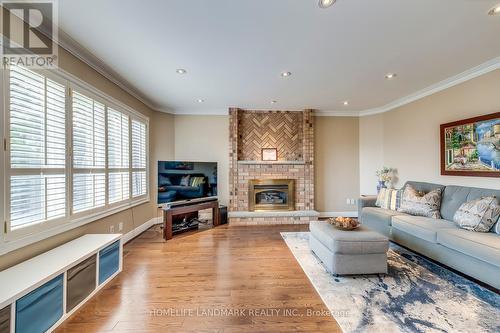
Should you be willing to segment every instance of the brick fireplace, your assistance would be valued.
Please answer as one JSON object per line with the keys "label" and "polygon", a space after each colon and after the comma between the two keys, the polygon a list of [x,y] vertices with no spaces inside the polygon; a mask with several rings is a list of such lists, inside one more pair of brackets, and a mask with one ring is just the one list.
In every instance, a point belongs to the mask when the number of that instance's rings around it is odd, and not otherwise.
{"label": "brick fireplace", "polygon": [[[230,120],[229,124],[230,144],[229,150],[230,168],[230,194],[229,217],[231,225],[307,223],[312,219],[316,219],[318,214],[314,209],[314,126],[312,110],[297,111],[257,111],[233,108],[229,110]],[[292,193],[284,195],[278,186],[274,188],[258,187],[258,193],[262,193],[260,197],[255,197],[255,184],[276,184],[281,183],[290,184]],[[262,161],[262,148],[275,148],[277,152],[277,161]],[[256,205],[252,200],[258,199],[262,202]]]}

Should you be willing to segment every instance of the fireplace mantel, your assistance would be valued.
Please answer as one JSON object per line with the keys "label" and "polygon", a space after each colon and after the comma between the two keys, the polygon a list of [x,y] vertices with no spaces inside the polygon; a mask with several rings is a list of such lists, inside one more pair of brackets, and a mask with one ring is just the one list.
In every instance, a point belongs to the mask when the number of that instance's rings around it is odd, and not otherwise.
{"label": "fireplace mantel", "polygon": [[[233,108],[229,109],[229,133],[230,137],[229,154],[229,182],[230,188],[229,219],[231,225],[305,223],[317,219],[314,207],[314,122],[312,110],[305,110],[301,112],[283,111],[257,111]],[[288,207],[289,211],[306,212],[305,214],[283,213],[262,216],[253,212],[233,215],[232,212],[248,212],[252,210],[249,200],[249,182],[258,179],[262,180],[281,179],[294,180],[294,206]],[[261,161],[261,151],[265,148],[276,148],[278,161]],[[270,193],[270,199],[280,201],[276,196],[282,194]],[[265,206],[254,209],[267,209]]]}

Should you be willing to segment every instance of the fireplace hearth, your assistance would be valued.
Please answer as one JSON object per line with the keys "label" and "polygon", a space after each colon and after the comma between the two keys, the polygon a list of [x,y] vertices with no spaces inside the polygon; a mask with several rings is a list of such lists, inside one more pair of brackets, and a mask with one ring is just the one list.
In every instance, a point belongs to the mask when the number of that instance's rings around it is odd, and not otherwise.
{"label": "fireplace hearth", "polygon": [[270,211],[291,210],[295,210],[295,200],[294,196],[295,190],[295,181],[290,179],[257,179],[249,181],[249,211]]}

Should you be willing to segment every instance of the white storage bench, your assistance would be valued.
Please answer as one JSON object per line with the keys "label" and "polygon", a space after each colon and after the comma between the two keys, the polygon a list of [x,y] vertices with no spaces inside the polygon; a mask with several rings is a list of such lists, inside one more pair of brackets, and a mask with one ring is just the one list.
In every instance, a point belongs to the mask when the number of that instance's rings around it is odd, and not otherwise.
{"label": "white storage bench", "polygon": [[0,272],[0,333],[39,333],[52,331],[122,270],[122,247],[121,234],[88,234],[60,246],[10,268]]}

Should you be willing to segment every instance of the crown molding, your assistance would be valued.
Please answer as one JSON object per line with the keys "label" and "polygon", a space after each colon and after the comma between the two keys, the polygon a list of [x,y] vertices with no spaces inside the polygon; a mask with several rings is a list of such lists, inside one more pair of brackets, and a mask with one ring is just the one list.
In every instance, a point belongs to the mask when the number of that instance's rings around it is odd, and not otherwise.
{"label": "crown molding", "polygon": [[396,100],[383,106],[376,108],[360,111],[359,112],[360,117],[378,114],[390,111],[397,108],[421,99],[447,89],[465,82],[483,75],[498,69],[500,69],[500,57],[497,57],[477,66],[444,80],[432,85],[417,92]]}
{"label": "crown molding", "polygon": [[168,113],[172,113],[171,110],[164,109],[158,106],[140,92],[131,84],[121,76],[113,70],[103,61],[81,45],[65,32],[59,28],[58,45],[89,66],[110,81],[135,98],[153,110]]}
{"label": "crown molding", "polygon": [[188,110],[180,109],[175,110],[172,114],[179,116],[188,115],[195,115],[200,116],[205,115],[209,116],[209,115],[213,116],[218,115],[229,115],[228,108],[222,108],[220,109],[214,109],[210,110],[204,109],[193,110],[193,109]]}
{"label": "crown molding", "polygon": [[330,111],[314,110],[314,116],[327,117],[359,117],[361,112],[357,111]]}
{"label": "crown molding", "polygon": [[[178,115],[227,115],[229,110],[223,109],[205,110],[201,109],[195,110],[185,110],[181,109],[173,110],[162,108],[154,103],[131,84],[108,66],[104,62],[82,46],[63,31],[59,29],[59,39],[58,44],[73,55],[88,65],[109,80],[153,110],[166,113]],[[360,117],[374,115],[384,113],[426,97],[496,70],[500,68],[500,57],[497,57],[484,63],[411,94],[393,101],[385,105],[371,109],[347,111],[343,110],[315,110],[313,115],[318,116],[349,117]]]}

